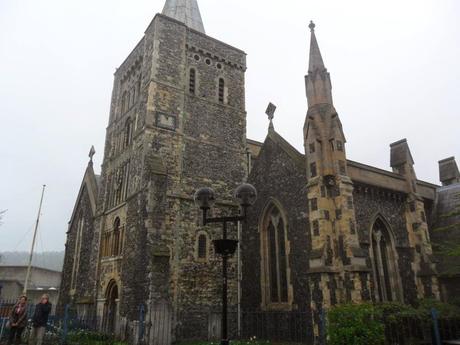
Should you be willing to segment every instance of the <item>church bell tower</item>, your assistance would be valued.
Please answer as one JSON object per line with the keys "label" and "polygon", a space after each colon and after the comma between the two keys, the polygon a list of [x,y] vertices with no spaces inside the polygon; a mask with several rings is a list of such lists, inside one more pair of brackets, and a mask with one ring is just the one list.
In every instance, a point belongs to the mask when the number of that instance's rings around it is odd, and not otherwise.
{"label": "church bell tower", "polygon": [[[162,13],[155,16],[140,41],[115,72],[115,77],[102,174],[102,189],[97,221],[101,239],[98,278],[97,315],[109,325],[135,320],[138,316],[137,306],[144,304],[148,315],[154,315],[157,307],[173,315],[172,333],[182,323],[180,331],[185,336],[199,330],[205,332],[209,327],[192,318],[218,308],[220,301],[214,292],[220,281],[212,253],[212,240],[220,237],[220,230],[213,227],[200,228],[198,213],[193,201],[193,194],[200,187],[213,187],[225,213],[235,212],[232,193],[246,175],[245,149],[246,145],[245,73],[246,69],[246,53],[207,35],[196,0],[166,0]],[[236,278],[230,282],[230,305],[236,305]],[[189,312],[192,305],[194,312],[186,322],[181,320],[181,313]],[[112,320],[104,320],[105,315],[115,315]]]}

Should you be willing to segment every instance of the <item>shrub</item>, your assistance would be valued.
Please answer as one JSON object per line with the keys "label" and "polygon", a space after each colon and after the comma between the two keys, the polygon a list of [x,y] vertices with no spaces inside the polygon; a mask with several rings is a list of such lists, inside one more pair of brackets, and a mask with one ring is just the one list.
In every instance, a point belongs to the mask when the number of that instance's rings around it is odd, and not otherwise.
{"label": "shrub", "polygon": [[73,331],[68,333],[67,340],[67,344],[70,345],[127,345],[126,343],[122,342],[115,341],[111,336],[96,332],[84,330]]}
{"label": "shrub", "polygon": [[448,304],[434,299],[423,299],[416,302],[416,308],[418,315],[428,315],[430,318],[431,308],[435,308],[439,314],[439,318],[460,318],[460,308],[456,305],[452,304]]}
{"label": "shrub", "polygon": [[384,344],[384,326],[380,320],[381,316],[379,310],[370,304],[347,304],[334,307],[328,313],[328,345],[380,345]]}

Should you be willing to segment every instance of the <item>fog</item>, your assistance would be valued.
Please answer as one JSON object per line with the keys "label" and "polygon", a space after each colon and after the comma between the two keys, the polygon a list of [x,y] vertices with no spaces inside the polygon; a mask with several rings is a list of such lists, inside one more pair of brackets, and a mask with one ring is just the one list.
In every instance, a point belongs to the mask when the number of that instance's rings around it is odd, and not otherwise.
{"label": "fog", "polygon": [[[264,112],[269,100],[278,106],[274,121],[275,129],[299,150],[303,152],[302,129],[307,108],[303,81],[308,67],[309,20],[315,20],[317,36],[324,60],[332,78],[334,103],[342,121],[347,141],[347,158],[389,170],[389,143],[407,137],[415,162],[415,168],[419,179],[438,184],[438,160],[454,155],[460,159],[459,131],[460,59],[460,2],[453,0],[356,1],[268,0],[198,0],[207,34],[241,49],[248,54],[247,85],[248,137],[263,142],[269,125]],[[0,210],[7,209],[0,231],[0,251],[29,250],[42,184],[47,184],[37,247],[38,251],[64,249],[67,226],[88,160],[88,152],[92,144],[96,147],[95,168],[100,170],[114,72],[140,39],[155,13],[162,10],[164,0],[0,0],[0,159]]]}

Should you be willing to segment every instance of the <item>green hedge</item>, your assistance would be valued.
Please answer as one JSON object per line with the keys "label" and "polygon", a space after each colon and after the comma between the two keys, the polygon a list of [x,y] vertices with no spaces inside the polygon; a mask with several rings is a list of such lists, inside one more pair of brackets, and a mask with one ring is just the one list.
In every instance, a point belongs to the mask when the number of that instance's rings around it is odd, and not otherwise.
{"label": "green hedge", "polygon": [[417,302],[414,306],[410,306],[395,302],[372,304],[347,304],[334,307],[328,313],[327,333],[328,339],[328,345],[362,345],[371,344],[380,345],[384,343],[385,329],[384,324],[396,324],[405,318],[415,318],[420,320],[420,322],[431,322],[431,311],[434,307],[438,312],[440,318],[460,318],[460,309],[459,304],[448,304],[432,299],[424,299]]}
{"label": "green hedge", "polygon": [[330,310],[328,314],[328,328],[327,332],[329,341],[328,342],[329,345],[384,345],[384,326],[380,320],[381,316],[380,311],[370,304],[347,304],[335,307]]}

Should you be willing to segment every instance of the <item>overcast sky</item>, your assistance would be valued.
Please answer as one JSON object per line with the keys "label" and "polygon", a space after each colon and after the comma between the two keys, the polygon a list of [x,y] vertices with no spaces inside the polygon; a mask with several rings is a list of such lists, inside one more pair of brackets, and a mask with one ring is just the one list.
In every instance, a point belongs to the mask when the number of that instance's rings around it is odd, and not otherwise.
{"label": "overcast sky", "polygon": [[[248,138],[264,141],[268,125],[264,112],[269,100],[278,106],[275,118],[275,129],[298,149],[303,152],[302,131],[306,109],[304,76],[307,71],[309,39],[308,21],[313,18],[323,58],[332,78],[334,102],[342,122],[348,142],[347,158],[389,170],[389,143],[407,137],[415,161],[418,178],[438,184],[438,160],[454,155],[460,159],[459,131],[460,125],[460,2],[456,0],[389,0],[382,1],[330,0],[198,0],[207,34],[244,50],[248,55],[247,84]],[[87,154],[92,144],[96,146],[95,166],[100,170],[114,71],[139,41],[153,16],[163,8],[164,0],[0,0],[0,209],[8,209],[0,233],[0,250],[29,250],[42,184],[47,184],[37,250],[63,250],[68,222],[88,159]]]}

